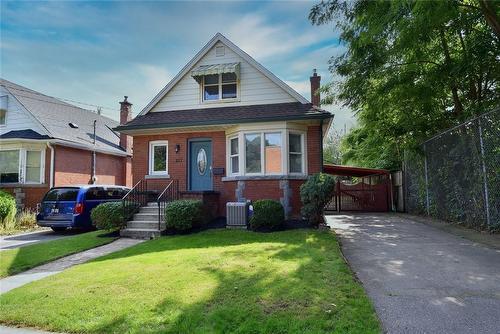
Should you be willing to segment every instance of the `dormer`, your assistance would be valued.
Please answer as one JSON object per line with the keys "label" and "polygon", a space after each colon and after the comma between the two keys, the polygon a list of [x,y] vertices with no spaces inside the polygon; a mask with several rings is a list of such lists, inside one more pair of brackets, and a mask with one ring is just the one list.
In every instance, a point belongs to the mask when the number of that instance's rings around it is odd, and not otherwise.
{"label": "dormer", "polygon": [[[235,62],[233,63],[226,63],[206,65],[202,65],[197,67],[191,71],[192,78],[196,80],[200,87],[200,100],[202,103],[229,102],[239,101],[240,93],[240,62]],[[216,54],[218,49],[224,50],[224,46],[216,47]],[[224,51],[218,51],[222,53]]]}

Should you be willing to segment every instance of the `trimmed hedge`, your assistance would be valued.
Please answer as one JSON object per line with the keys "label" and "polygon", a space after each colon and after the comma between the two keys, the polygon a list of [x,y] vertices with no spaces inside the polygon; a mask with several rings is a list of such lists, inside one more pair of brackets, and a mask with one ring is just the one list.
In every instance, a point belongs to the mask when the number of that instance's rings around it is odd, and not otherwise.
{"label": "trimmed hedge", "polygon": [[309,177],[305,183],[300,186],[300,194],[303,205],[301,212],[304,217],[307,218],[312,226],[318,226],[324,222],[323,210],[326,205],[331,199],[335,190],[336,178],[330,174],[318,173]]}
{"label": "trimmed hedge", "polygon": [[123,205],[121,201],[118,202],[108,202],[100,204],[91,211],[91,219],[93,224],[97,229],[106,230],[111,230],[121,228],[126,224],[123,214]]}
{"label": "trimmed hedge", "polygon": [[283,224],[284,220],[284,209],[280,202],[274,200],[268,199],[264,199],[262,200],[258,200],[253,203],[253,215],[250,220],[250,227],[252,230],[267,229],[274,230],[278,228]]}
{"label": "trimmed hedge", "polygon": [[10,194],[0,190],[0,223],[4,229],[10,226],[15,224],[15,218],[17,211],[16,205],[14,197],[10,195]]}
{"label": "trimmed hedge", "polygon": [[167,204],[165,210],[165,221],[167,229],[172,229],[178,231],[186,231],[196,227],[198,227],[206,223],[208,219],[204,216],[203,203],[199,200],[177,200]]}

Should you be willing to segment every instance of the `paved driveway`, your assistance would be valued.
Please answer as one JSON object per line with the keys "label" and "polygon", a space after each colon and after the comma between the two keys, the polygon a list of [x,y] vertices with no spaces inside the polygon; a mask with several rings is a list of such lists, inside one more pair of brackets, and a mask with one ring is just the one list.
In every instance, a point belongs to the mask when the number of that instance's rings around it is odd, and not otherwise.
{"label": "paved driveway", "polygon": [[64,232],[55,232],[51,230],[42,230],[44,231],[39,231],[8,236],[0,236],[0,250],[6,249],[10,249],[28,245],[62,238],[70,236],[77,234],[82,232],[68,230]]}
{"label": "paved driveway", "polygon": [[372,301],[387,333],[500,333],[500,250],[491,249],[427,225],[391,214],[350,214],[348,215],[327,216],[327,223],[339,234],[344,254],[352,268],[364,285]]}

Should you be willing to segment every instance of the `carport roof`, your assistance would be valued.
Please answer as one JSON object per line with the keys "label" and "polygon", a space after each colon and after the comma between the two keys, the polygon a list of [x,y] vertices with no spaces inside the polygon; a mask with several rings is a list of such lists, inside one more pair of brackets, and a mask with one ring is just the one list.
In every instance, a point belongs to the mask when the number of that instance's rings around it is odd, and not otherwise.
{"label": "carport roof", "polygon": [[341,176],[346,176],[361,177],[375,175],[385,175],[389,174],[389,170],[379,169],[367,168],[351,166],[347,166],[330,164],[323,164],[323,171],[329,174]]}

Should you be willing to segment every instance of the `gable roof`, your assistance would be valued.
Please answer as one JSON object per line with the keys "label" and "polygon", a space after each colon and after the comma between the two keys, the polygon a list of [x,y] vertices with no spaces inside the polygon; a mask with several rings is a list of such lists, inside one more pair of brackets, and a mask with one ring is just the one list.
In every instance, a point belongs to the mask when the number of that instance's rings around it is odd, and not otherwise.
{"label": "gable roof", "polygon": [[192,69],[194,65],[204,57],[216,43],[221,42],[259,71],[265,76],[288,93],[298,101],[304,104],[308,104],[310,102],[284,82],[263,66],[220,33],[218,33],[181,69],[181,70],[150,102],[139,114],[138,116],[144,115],[153,109],[168,92]]}
{"label": "gable roof", "polygon": [[333,117],[332,113],[318,109],[310,104],[303,104],[299,102],[294,102],[290,103],[283,103],[259,105],[215,107],[211,108],[211,112],[206,113],[206,109],[194,109],[174,111],[156,112],[148,113],[142,116],[138,116],[126,124],[118,127],[117,130],[125,132],[129,130],[184,127],[208,125],[231,124],[237,124],[255,122],[262,122],[292,120],[317,119],[329,119]]}
{"label": "gable roof", "polygon": [[[96,150],[106,153],[123,155],[127,153],[119,145],[120,140],[119,135],[111,129],[118,126],[118,122],[89,110],[83,109],[55,98],[16,84],[4,79],[0,79],[0,85],[6,89],[22,106],[33,119],[41,126],[45,133],[39,135],[47,138],[56,139],[82,148],[91,150],[93,147],[93,121],[96,120]],[[78,128],[72,128],[67,124],[74,123],[78,125]],[[22,132],[17,135],[25,135],[28,133]],[[13,133],[8,136],[12,138]]]}

